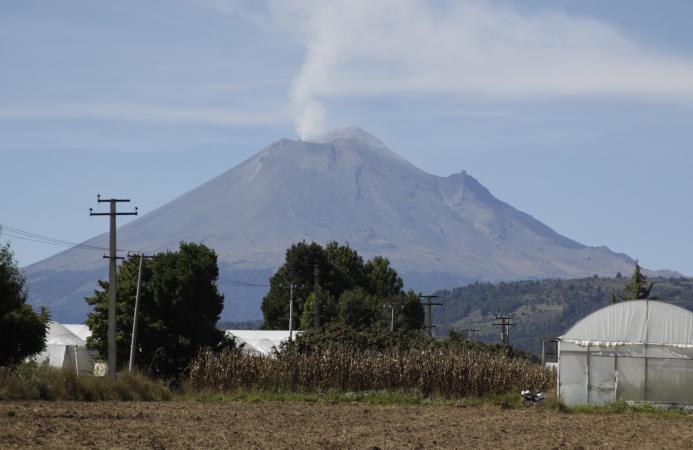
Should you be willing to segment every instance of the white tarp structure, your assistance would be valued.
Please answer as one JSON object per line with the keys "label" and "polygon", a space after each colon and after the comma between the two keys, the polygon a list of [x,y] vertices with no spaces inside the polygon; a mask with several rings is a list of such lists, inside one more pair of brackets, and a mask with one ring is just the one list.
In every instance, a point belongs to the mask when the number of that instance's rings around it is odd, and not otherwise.
{"label": "white tarp structure", "polygon": [[653,300],[623,301],[601,309],[582,319],[558,339],[559,383],[559,394],[566,405],[585,404],[601,404],[619,400],[638,402],[642,401],[672,404],[693,404],[693,313],[677,306]]}
{"label": "white tarp structure", "polygon": [[[239,345],[243,343],[243,349],[247,352],[263,356],[271,356],[273,349],[278,349],[281,343],[289,340],[289,330],[225,330],[226,336],[234,337]],[[294,338],[298,333],[294,331]]]}
{"label": "white tarp structure", "polygon": [[46,349],[32,358],[39,363],[47,363],[52,367],[64,368],[75,370],[80,374],[91,374],[93,371],[94,363],[91,353],[86,347],[86,338],[92,334],[86,325],[78,324],[68,324],[64,325],[56,322],[50,322],[46,338]]}
{"label": "white tarp structure", "polygon": [[89,327],[85,324],[62,324],[64,327],[84,341],[86,343],[87,338],[91,336],[91,331]]}

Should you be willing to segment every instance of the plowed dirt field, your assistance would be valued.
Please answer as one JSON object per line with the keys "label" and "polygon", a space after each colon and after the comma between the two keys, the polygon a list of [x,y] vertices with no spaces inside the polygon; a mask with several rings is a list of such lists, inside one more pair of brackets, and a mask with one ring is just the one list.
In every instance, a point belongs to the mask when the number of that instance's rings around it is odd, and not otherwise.
{"label": "plowed dirt field", "polygon": [[642,414],[569,414],[547,409],[504,409],[498,406],[463,407],[445,406],[368,406],[364,404],[284,402],[249,403],[245,402],[211,403],[174,401],[163,403],[110,402],[83,403],[77,402],[0,402],[0,448],[36,447],[55,448],[291,448],[360,448],[587,448],[674,449],[693,448],[693,416],[673,416]]}

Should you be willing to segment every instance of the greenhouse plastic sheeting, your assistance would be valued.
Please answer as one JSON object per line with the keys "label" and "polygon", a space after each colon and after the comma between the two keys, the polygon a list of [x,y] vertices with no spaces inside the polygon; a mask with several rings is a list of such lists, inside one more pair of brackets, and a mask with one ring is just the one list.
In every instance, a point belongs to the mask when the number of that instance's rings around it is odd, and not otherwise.
{"label": "greenhouse plastic sheeting", "polygon": [[[238,343],[243,345],[244,351],[254,354],[264,356],[272,356],[272,352],[280,346],[282,342],[289,340],[289,330],[225,330],[226,336],[235,338]],[[293,331],[294,339],[301,332]]]}
{"label": "greenhouse plastic sheeting", "polygon": [[582,346],[608,346],[641,343],[651,343],[686,348],[693,348],[693,313],[677,306],[658,301],[646,300],[621,302],[601,309],[579,321],[567,332],[561,337],[562,341],[575,343]]}
{"label": "greenhouse plastic sheeting", "polygon": [[616,400],[657,402],[671,404],[693,404],[693,313],[682,308],[657,301],[629,301],[603,308],[582,319],[559,339],[559,392],[565,404],[602,404]]}
{"label": "greenhouse plastic sheeting", "polygon": [[[56,322],[50,322],[46,337],[46,347],[44,351],[34,356],[33,360],[40,363],[46,363],[52,367],[62,368],[75,370],[79,373],[92,373],[94,364],[92,354],[86,347],[86,341],[74,333],[64,325]],[[82,333],[90,334],[88,327],[84,325],[80,325]]]}

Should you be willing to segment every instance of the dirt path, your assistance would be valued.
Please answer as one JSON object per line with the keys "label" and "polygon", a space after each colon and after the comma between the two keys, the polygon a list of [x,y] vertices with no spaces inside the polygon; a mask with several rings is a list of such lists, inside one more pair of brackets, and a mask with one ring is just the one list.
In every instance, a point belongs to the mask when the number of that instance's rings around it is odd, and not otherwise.
{"label": "dirt path", "polygon": [[638,414],[603,415],[567,414],[550,410],[520,409],[507,410],[492,406],[468,408],[441,406],[368,406],[356,404],[315,404],[294,402],[244,403],[169,402],[165,403],[108,402],[92,403],[66,402],[0,402],[0,448],[32,447],[73,448],[85,447],[108,448],[128,447],[153,448],[187,447],[228,448],[412,448],[641,448],[673,449],[693,448],[693,416],[681,417]]}

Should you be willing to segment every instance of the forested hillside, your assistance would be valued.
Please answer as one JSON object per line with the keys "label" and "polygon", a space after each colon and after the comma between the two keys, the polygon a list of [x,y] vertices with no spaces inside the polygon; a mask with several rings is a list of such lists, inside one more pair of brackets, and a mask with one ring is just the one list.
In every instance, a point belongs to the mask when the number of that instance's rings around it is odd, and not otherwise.
{"label": "forested hillside", "polygon": [[[496,284],[478,283],[455,289],[437,292],[444,306],[433,307],[433,317],[440,336],[450,329],[460,328],[467,329],[475,328],[480,331],[470,333],[470,337],[484,342],[500,342],[500,328],[492,325],[497,314],[510,314],[516,324],[510,328],[511,345],[540,354],[542,339],[550,339],[562,334],[577,321],[592,312],[612,303],[612,293],[618,297],[628,281],[628,277],[616,278],[600,278],[594,277],[585,279],[506,282]],[[683,278],[650,278],[654,284],[651,296],[693,311],[693,279]]]}

